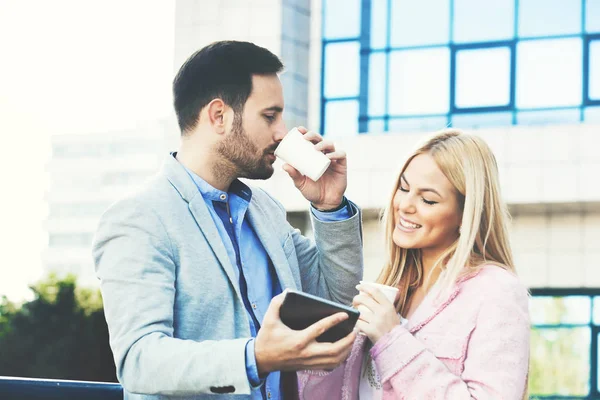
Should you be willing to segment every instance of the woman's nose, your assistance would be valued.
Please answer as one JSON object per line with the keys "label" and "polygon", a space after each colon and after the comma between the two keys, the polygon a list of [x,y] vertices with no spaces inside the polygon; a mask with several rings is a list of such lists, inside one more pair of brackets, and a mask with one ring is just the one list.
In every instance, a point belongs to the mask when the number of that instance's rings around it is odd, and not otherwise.
{"label": "woman's nose", "polygon": [[414,200],[413,196],[409,193],[402,193],[402,195],[399,200],[398,205],[399,210],[405,213],[413,213],[415,210]]}

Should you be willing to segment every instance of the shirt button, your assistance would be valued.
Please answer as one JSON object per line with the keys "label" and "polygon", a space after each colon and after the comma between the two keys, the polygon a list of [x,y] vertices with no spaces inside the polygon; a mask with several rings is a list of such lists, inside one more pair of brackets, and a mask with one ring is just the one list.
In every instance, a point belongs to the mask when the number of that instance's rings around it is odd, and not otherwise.
{"label": "shirt button", "polygon": [[226,194],[221,194],[220,197],[221,200],[226,200],[227,197]]}
{"label": "shirt button", "polygon": [[273,396],[271,396],[271,393],[270,390],[267,394],[267,396],[269,399]]}
{"label": "shirt button", "polygon": [[257,307],[256,303],[252,303],[252,307],[253,309],[257,309]]}

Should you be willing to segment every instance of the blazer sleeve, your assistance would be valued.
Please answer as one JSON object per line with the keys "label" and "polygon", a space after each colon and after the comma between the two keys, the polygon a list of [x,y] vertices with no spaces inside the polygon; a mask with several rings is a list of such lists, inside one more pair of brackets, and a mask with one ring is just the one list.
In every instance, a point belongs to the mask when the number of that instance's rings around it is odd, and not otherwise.
{"label": "blazer sleeve", "polygon": [[[339,221],[321,221],[310,212],[314,231],[314,240],[308,239],[286,222],[291,232],[297,258],[301,282],[303,291],[344,304],[351,304],[353,298],[357,291],[355,287],[363,277],[362,215],[357,205],[348,200],[348,207],[352,207],[354,213],[350,218]],[[277,205],[285,221],[285,210],[283,206],[266,192],[263,192]]]}
{"label": "blazer sleeve", "polygon": [[128,392],[145,394],[188,395],[226,391],[236,394],[250,394],[250,389],[245,366],[245,348],[249,338],[241,339],[199,342],[174,338],[173,331],[176,267],[173,261],[173,248],[167,232],[158,215],[150,209],[141,207],[130,199],[116,204],[102,216],[94,241],[93,251],[96,273],[100,280],[106,318],[110,334],[110,343],[116,366],[118,380]]}
{"label": "blazer sleeve", "polygon": [[463,373],[459,377],[448,370],[440,360],[406,329],[399,326],[381,339],[371,350],[385,390],[392,390],[398,398],[463,399],[504,399],[509,400],[522,399],[526,391],[529,357],[529,347],[530,327],[528,313],[528,297],[526,289],[517,282],[513,282],[495,288],[490,295],[485,295],[466,349],[459,349],[465,358]]}

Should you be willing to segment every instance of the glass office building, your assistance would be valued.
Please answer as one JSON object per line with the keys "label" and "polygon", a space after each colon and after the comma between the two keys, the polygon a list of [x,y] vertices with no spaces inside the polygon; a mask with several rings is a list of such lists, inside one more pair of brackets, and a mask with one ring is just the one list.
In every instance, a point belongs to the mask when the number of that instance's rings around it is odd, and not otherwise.
{"label": "glass office building", "polygon": [[408,1],[384,0],[326,0],[323,5],[323,30],[322,131],[334,133],[358,131],[371,133],[434,130],[447,126],[478,127],[600,121],[600,0],[430,0]]}
{"label": "glass office building", "polygon": [[[529,390],[532,398],[599,399],[598,342],[600,331],[600,284],[589,279],[592,269],[600,269],[600,235],[598,213],[598,195],[586,196],[572,185],[597,185],[593,175],[600,173],[600,163],[587,164],[587,153],[598,150],[600,128],[592,125],[600,122],[600,0],[369,0],[323,0],[321,6],[321,41],[320,129],[326,135],[352,143],[364,136],[401,150],[406,142],[400,138],[418,132],[431,132],[447,127],[455,127],[483,135],[492,146],[498,157],[514,220],[512,237],[518,269],[531,288],[532,346]],[[535,184],[536,179],[548,179],[571,195],[544,196],[545,185],[536,186],[540,195],[518,196]],[[556,148],[569,146],[576,141],[578,149],[567,155]],[[581,129],[590,130],[585,138],[579,137]]]}

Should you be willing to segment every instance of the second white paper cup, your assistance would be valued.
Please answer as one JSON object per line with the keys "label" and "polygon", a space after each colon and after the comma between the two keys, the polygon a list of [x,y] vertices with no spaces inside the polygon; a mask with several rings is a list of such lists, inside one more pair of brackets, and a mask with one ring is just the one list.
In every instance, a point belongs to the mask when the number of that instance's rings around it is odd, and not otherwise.
{"label": "second white paper cup", "polygon": [[279,144],[274,153],[278,157],[314,181],[317,181],[329,167],[331,160],[321,152],[315,149],[314,145],[309,141],[305,139],[303,135],[296,127],[290,130]]}
{"label": "second white paper cup", "polygon": [[364,281],[360,281],[360,284],[366,286],[370,286],[379,289],[386,297],[393,305],[394,303],[398,292],[398,288],[377,283]]}

